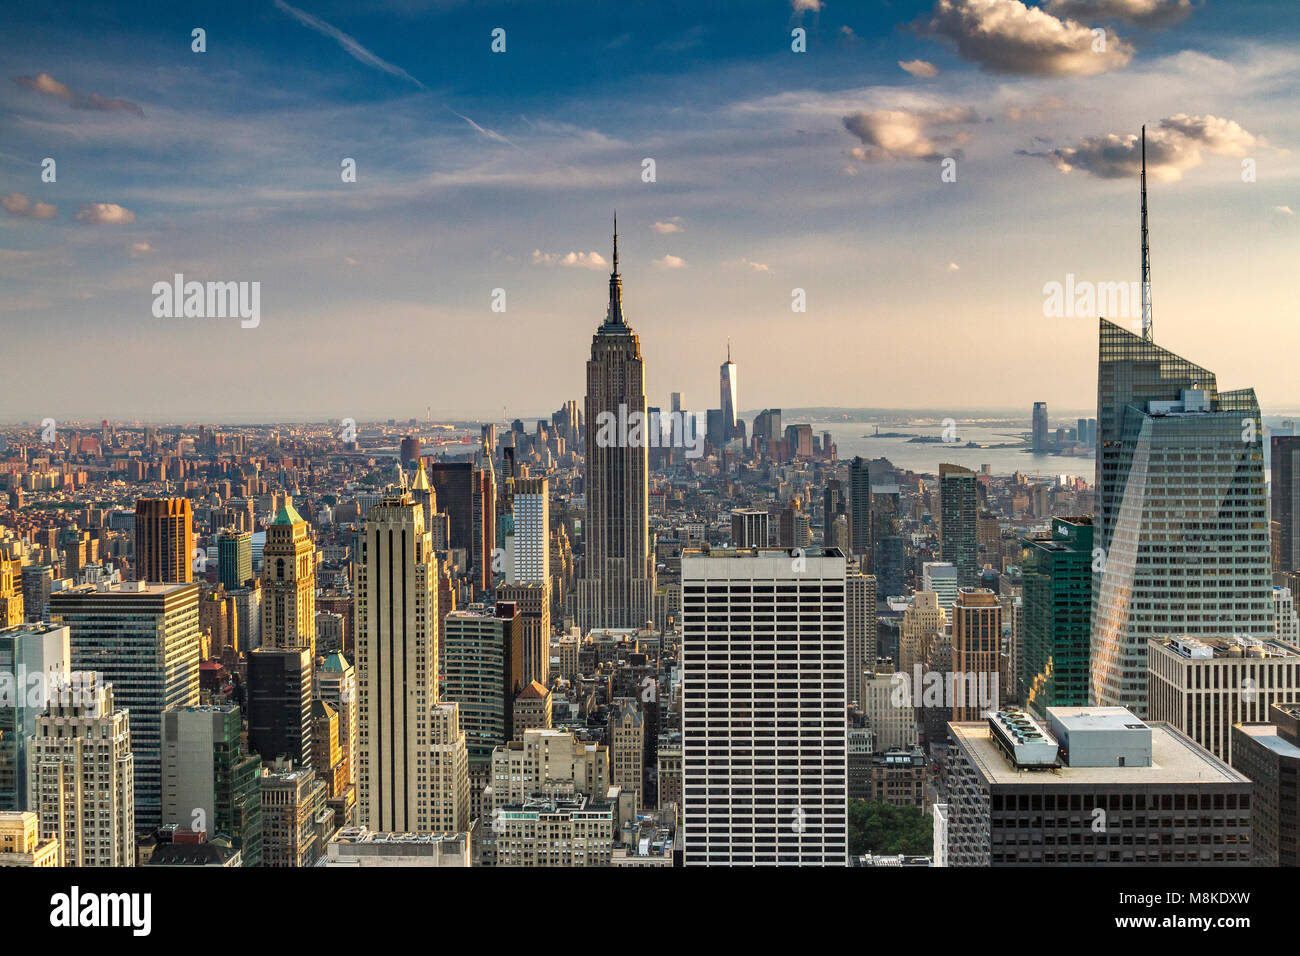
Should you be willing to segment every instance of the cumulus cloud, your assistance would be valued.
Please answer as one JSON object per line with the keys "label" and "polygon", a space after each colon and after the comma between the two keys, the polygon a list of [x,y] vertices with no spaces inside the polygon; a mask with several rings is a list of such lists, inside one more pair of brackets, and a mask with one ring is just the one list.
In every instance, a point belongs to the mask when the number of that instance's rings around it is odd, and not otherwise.
{"label": "cumulus cloud", "polygon": [[960,267],[957,263],[953,262],[949,262],[947,266],[947,270],[951,272],[960,271]]}
{"label": "cumulus cloud", "polygon": [[657,221],[651,224],[650,228],[660,234],[670,234],[682,231],[681,221],[681,217],[672,217],[663,221]]}
{"label": "cumulus cloud", "polygon": [[23,194],[12,192],[0,198],[0,204],[9,214],[20,217],[44,220],[53,218],[57,212],[57,206],[33,200]]}
{"label": "cumulus cloud", "polygon": [[1274,213],[1281,216],[1294,216],[1294,211],[1288,206],[1284,205],[1274,206],[1273,209]]}
{"label": "cumulus cloud", "polygon": [[135,213],[117,204],[109,203],[94,203],[83,206],[76,215],[77,221],[86,224],[98,225],[103,224],[111,225],[132,223],[135,219]]}
{"label": "cumulus cloud", "polygon": [[132,258],[137,258],[141,256],[148,255],[155,251],[149,242],[145,241],[132,242],[129,248],[129,253]]}
{"label": "cumulus cloud", "polygon": [[944,109],[913,111],[907,110],[883,110],[858,112],[843,117],[842,122],[845,128],[863,143],[850,151],[853,158],[864,161],[919,159],[931,159],[943,156],[961,156],[961,150],[956,148],[968,141],[970,135],[954,127],[979,121],[978,115],[970,107],[953,107]]}
{"label": "cumulus cloud", "polygon": [[792,9],[795,13],[812,12],[820,12],[825,5],[823,0],[791,0]]}
{"label": "cumulus cloud", "polygon": [[770,268],[767,264],[743,258],[739,261],[753,272],[759,272],[763,273],[770,272]]}
{"label": "cumulus cloud", "polygon": [[571,251],[565,254],[551,253],[543,253],[540,249],[535,249],[532,254],[533,263],[539,265],[598,269],[607,265],[607,261],[596,251],[586,252]]}
{"label": "cumulus cloud", "polygon": [[1152,27],[1168,26],[1185,18],[1192,10],[1191,0],[1047,0],[1046,9],[1053,14],[1064,17],[1117,20],[1137,26]]}
{"label": "cumulus cloud", "polygon": [[937,0],[933,12],[913,23],[913,29],[923,36],[951,42],[962,57],[976,63],[987,72],[1043,76],[1094,75],[1125,66],[1134,55],[1134,47],[1111,32],[1100,28],[1096,31],[1072,19],[1061,19],[1038,7],[1027,6],[1020,0]]}
{"label": "cumulus cloud", "polygon": [[927,61],[919,59],[907,61],[898,61],[898,66],[906,72],[915,77],[920,78],[932,78],[937,76],[940,71],[935,65]]}
{"label": "cumulus cloud", "polygon": [[[1156,180],[1171,181],[1179,180],[1184,172],[1201,164],[1205,153],[1233,157],[1244,157],[1252,150],[1268,146],[1264,139],[1251,134],[1234,121],[1210,115],[1200,116],[1178,114],[1161,120],[1157,126],[1148,129],[1146,139],[1147,174]],[[1141,165],[1141,143],[1138,134],[1110,135],[1085,138],[1073,147],[1061,147],[1042,153],[1020,153],[1048,159],[1063,172],[1080,170],[1102,179],[1130,178],[1138,175]]]}
{"label": "cumulus cloud", "polygon": [[76,109],[109,112],[129,112],[142,117],[145,113],[140,106],[126,100],[106,98],[97,94],[83,94],[72,89],[47,73],[42,73],[35,76],[22,76],[14,78],[16,83],[41,94],[55,97],[68,103],[71,108]]}
{"label": "cumulus cloud", "polygon": [[685,260],[679,257],[667,254],[660,259],[653,260],[652,263],[655,267],[665,269],[675,269],[684,268],[687,264]]}

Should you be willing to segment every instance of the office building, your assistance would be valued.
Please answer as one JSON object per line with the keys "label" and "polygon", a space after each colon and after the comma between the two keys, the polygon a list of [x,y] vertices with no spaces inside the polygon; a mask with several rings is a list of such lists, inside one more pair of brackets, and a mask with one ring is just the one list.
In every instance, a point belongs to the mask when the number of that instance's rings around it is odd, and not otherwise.
{"label": "office building", "polygon": [[113,689],[96,674],[75,671],[71,676],[76,693],[52,695],[47,713],[37,719],[35,736],[30,741],[27,809],[38,814],[41,840],[58,840],[61,866],[96,867],[134,866],[136,785],[133,779],[132,727],[127,710],[115,701]]}
{"label": "office building", "polygon": [[442,648],[442,699],[459,703],[461,726],[466,734],[471,771],[486,776],[493,749],[513,738],[513,703],[524,686],[522,620],[515,605],[499,601],[493,612],[481,607],[451,612],[444,621]]}
{"label": "office building", "polygon": [[954,564],[957,570],[957,583],[962,589],[977,586],[978,564],[977,527],[978,502],[975,473],[968,469],[954,464],[940,464],[941,530],[941,560]]}
{"label": "office building", "polygon": [[860,558],[869,555],[871,547],[871,488],[869,468],[866,460],[860,457],[855,457],[850,464],[848,509],[850,534],[850,546],[853,556]]}
{"label": "office building", "polygon": [[1094,571],[1091,634],[1092,702],[1129,707],[1141,717],[1147,713],[1147,650],[1150,639],[1244,634],[1259,639],[1273,636],[1272,586],[1260,412],[1252,389],[1219,392],[1214,374],[1104,319],[1100,331],[1096,508],[1093,547],[1101,549]]}
{"label": "office building", "polygon": [[437,566],[430,535],[423,525],[423,512],[408,492],[386,498],[369,511],[356,570],[356,662],[359,702],[358,719],[359,736],[358,807],[360,824],[377,831],[430,831],[429,784],[421,782],[420,766],[429,749],[431,711],[438,700],[439,660]]}
{"label": "office building", "polygon": [[644,768],[646,723],[643,714],[634,701],[626,699],[618,699],[611,704],[606,734],[610,749],[612,784],[626,793],[635,793],[634,803],[639,806],[644,788]]}
{"label": "office building", "polygon": [[517,608],[520,617],[522,633],[522,680],[526,682],[536,681],[547,686],[550,681],[550,658],[551,604],[549,583],[543,582],[501,585],[497,590],[496,596],[499,603],[513,603]]}
{"label": "office building", "polygon": [[262,865],[267,867],[294,868],[315,866],[325,851],[325,845],[332,835],[332,814],[325,808],[326,786],[310,768],[293,769],[264,767],[260,782],[262,829]]}
{"label": "office building", "polygon": [[993,591],[985,589],[961,588],[953,610],[952,639],[952,721],[978,720],[986,711],[997,708],[1000,703],[999,674],[999,659],[1001,648],[1001,606]]}
{"label": "office building", "polygon": [[175,825],[185,830],[229,837],[233,848],[240,852],[243,867],[253,867],[261,864],[261,759],[241,750],[241,715],[238,705],[178,707],[163,714],[162,826]]}
{"label": "office building", "polygon": [[1149,700],[1150,719],[1167,722],[1222,759],[1231,761],[1232,727],[1238,723],[1268,722],[1271,705],[1295,698],[1300,687],[1300,649],[1271,640],[1242,637],[1208,638],[1152,638],[1148,654]]}
{"label": "office building", "polygon": [[0,810],[0,867],[14,867],[53,868],[61,865],[58,838],[52,837],[41,838],[38,814],[30,811]]}
{"label": "office building", "polygon": [[769,516],[766,510],[736,509],[731,512],[731,540],[733,548],[766,548],[769,544]]}
{"label": "office building", "polygon": [[248,745],[268,766],[281,759],[299,767],[311,767],[313,754],[312,701],[313,682],[312,661],[306,648],[275,649],[264,647],[250,653],[247,660],[248,714]]}
{"label": "office building", "polygon": [[489,865],[512,867],[606,867],[611,865],[614,831],[614,809],[612,804],[602,801],[594,801],[584,795],[557,797],[535,797],[499,808],[492,822],[494,832],[494,850]]}
{"label": "office building", "polygon": [[1049,426],[1047,406],[1047,402],[1035,402],[1033,406],[1031,449],[1036,454],[1045,453],[1049,448],[1049,441],[1048,432]]}
{"label": "office building", "polygon": [[221,533],[218,539],[218,582],[229,592],[249,586],[253,578],[251,539],[251,532],[227,529]]}
{"label": "office building", "polygon": [[513,512],[514,522],[512,574],[508,579],[509,584],[550,584],[550,520],[548,479],[544,477],[533,478],[519,478],[514,481]]}
{"label": "office building", "polygon": [[1268,722],[1240,722],[1232,727],[1232,766],[1252,781],[1251,814],[1251,843],[1253,865],[1265,867],[1300,867],[1300,769],[1300,705],[1292,699],[1270,705]]}
{"label": "office building", "polygon": [[51,693],[56,693],[68,685],[71,654],[69,627],[44,624],[19,625],[0,628],[0,811],[17,811],[26,809],[28,786],[28,750],[30,738],[35,734],[37,718],[45,712]]}
{"label": "office building", "polygon": [[192,581],[192,561],[194,545],[192,510],[190,500],[183,498],[143,498],[136,501],[134,529],[135,541],[135,555],[134,568],[136,581],[155,583],[183,583]]}
{"label": "office building", "polygon": [[1146,723],[1122,707],[1048,708],[1046,727],[1020,710],[1000,711],[981,721],[950,723],[951,761],[947,822],[947,863],[952,866],[1241,866],[1250,864],[1251,780],[1166,724]]}
{"label": "office building", "polygon": [[460,726],[459,705],[453,701],[434,705],[431,715],[431,743],[427,769],[430,797],[429,827],[432,833],[453,834],[469,831],[471,823],[470,783],[466,736]]}
{"label": "office building", "polygon": [[952,607],[955,605],[959,588],[957,568],[950,562],[922,562],[922,589],[936,594],[939,605],[951,620]]}
{"label": "office building", "polygon": [[356,670],[342,653],[332,653],[314,671],[314,696],[328,704],[337,714],[339,743],[343,759],[347,784],[356,786],[359,766],[359,730],[358,691]]}
{"label": "office building", "polygon": [[874,670],[877,654],[877,622],[876,615],[877,593],[877,579],[872,575],[863,575],[851,566],[846,569],[846,692],[849,703],[860,702],[862,698],[862,682],[866,674]]}
{"label": "office building", "polygon": [[571,731],[528,729],[519,738],[494,749],[491,756],[491,807],[522,803],[527,797],[583,794],[593,799],[604,799],[612,785],[610,754],[608,746],[579,741]]}
{"label": "office building", "polygon": [[291,505],[286,504],[279,509],[272,523],[267,529],[262,561],[262,647],[276,649],[307,648],[310,661],[315,659],[315,550],[306,523]]}
{"label": "office building", "polygon": [[51,619],[70,628],[71,669],[99,673],[102,681],[112,685],[115,705],[130,712],[131,749],[134,756],[135,820],[140,829],[155,829],[161,820],[161,793],[162,713],[171,708],[199,704],[200,639],[197,583],[145,583],[141,581],[122,584],[81,585],[51,594],[50,602]]}
{"label": "office building", "polygon": [[1053,519],[1050,535],[1023,540],[1022,561],[1023,632],[1018,643],[1019,657],[1015,687],[1005,688],[1037,714],[1052,706],[1082,706],[1088,704],[1091,685],[1090,656],[1090,631],[1093,530],[1091,517]]}
{"label": "office building", "polygon": [[[751,551],[685,551],[682,560],[683,829],[685,865],[720,864],[771,865],[787,864],[838,865],[847,864],[847,784],[845,559],[841,551],[813,549],[798,558],[778,549]],[[777,618],[790,622],[778,629]]]}
{"label": "office building", "polygon": [[1292,572],[1300,570],[1300,436],[1288,435],[1273,435],[1271,439],[1271,518],[1279,527],[1279,561],[1274,570],[1278,572]]}
{"label": "office building", "polygon": [[515,698],[513,715],[513,740],[521,740],[524,732],[531,729],[551,729],[553,716],[553,694],[547,687],[535,680],[525,686]]}

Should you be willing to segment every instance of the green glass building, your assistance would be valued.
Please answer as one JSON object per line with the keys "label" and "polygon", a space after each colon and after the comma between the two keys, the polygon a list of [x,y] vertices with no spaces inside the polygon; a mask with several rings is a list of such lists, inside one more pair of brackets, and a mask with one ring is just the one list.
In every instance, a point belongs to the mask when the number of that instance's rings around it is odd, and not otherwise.
{"label": "green glass building", "polygon": [[1090,616],[1091,610],[1093,528],[1091,516],[1070,518],[1053,518],[1050,536],[1026,539],[1022,542],[1023,632],[1017,679],[1018,699],[1042,715],[1049,706],[1088,706],[1090,686]]}

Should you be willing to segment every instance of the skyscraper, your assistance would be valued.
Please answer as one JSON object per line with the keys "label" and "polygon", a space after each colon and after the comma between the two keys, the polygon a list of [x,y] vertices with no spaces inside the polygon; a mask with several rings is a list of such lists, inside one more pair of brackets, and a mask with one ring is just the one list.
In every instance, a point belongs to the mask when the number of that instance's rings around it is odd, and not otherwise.
{"label": "skyscraper", "polygon": [[958,586],[964,588],[974,587],[977,583],[978,568],[977,519],[977,495],[975,474],[969,469],[953,464],[940,464],[941,528],[941,554],[943,561],[953,563],[957,570]]}
{"label": "skyscraper", "polygon": [[243,867],[256,867],[261,861],[260,757],[241,752],[241,717],[238,705],[178,707],[164,713],[162,824],[176,824],[183,830],[203,830],[210,835],[225,834],[241,852]]}
{"label": "skyscraper", "polygon": [[587,364],[585,473],[586,521],[583,531],[585,546],[585,573],[578,586],[579,623],[585,628],[639,627],[652,618],[655,571],[648,530],[648,450],[644,436],[647,425],[644,368],[638,337],[624,320],[615,227],[613,265],[606,318],[593,337],[590,358]]}
{"label": "skyscraper", "polygon": [[513,553],[510,580],[510,584],[529,583],[545,584],[550,582],[550,532],[549,483],[546,477],[516,479],[514,483],[513,511],[514,517]]}
{"label": "skyscraper", "polygon": [[130,712],[130,745],[134,755],[135,821],[143,829],[159,826],[161,813],[162,714],[171,707],[199,704],[200,633],[197,583],[147,584],[140,581],[118,585],[88,584],[53,593],[49,602],[52,621],[69,626],[73,671],[98,671],[103,681],[113,685],[114,702]]}
{"label": "skyscraper", "polygon": [[1049,425],[1047,407],[1047,402],[1035,402],[1033,406],[1032,425],[1032,439],[1031,443],[1032,451],[1037,454],[1047,451],[1049,443],[1048,433]]}
{"label": "skyscraper", "polygon": [[[67,683],[71,656],[69,627],[34,624],[0,628],[0,812],[26,809],[28,786],[28,747],[39,717],[47,707],[49,694]],[[41,681],[36,696],[32,697],[32,688],[36,680]]]}
{"label": "skyscraper", "polygon": [[953,697],[951,701],[953,722],[977,720],[988,710],[998,708],[1001,696],[998,685],[1001,638],[1001,606],[992,590],[973,588],[961,588],[953,609],[952,650]]}
{"label": "skyscraper", "polygon": [[1219,392],[1214,374],[1104,319],[1100,323],[1097,466],[1091,633],[1092,703],[1128,707],[1141,716],[1147,716],[1147,642],[1151,637],[1243,635],[1272,637],[1273,619],[1269,537],[1260,412],[1252,389]]}
{"label": "skyscraper", "polygon": [[229,529],[222,532],[218,539],[218,579],[227,592],[244,588],[253,580],[251,541],[251,533]]}
{"label": "skyscraper", "polygon": [[[312,674],[313,661],[306,648],[277,648],[263,647],[249,653],[247,663],[248,713],[248,747],[269,766],[282,757],[296,766],[311,766],[313,753],[311,704],[313,687]],[[321,768],[322,774],[329,768]]]}
{"label": "skyscraper", "polygon": [[1023,633],[1016,688],[1004,689],[1038,713],[1055,706],[1086,706],[1091,686],[1090,653],[1090,611],[1091,605],[1093,528],[1090,516],[1078,518],[1053,518],[1051,535],[1024,540],[1022,553],[1023,595]]}
{"label": "skyscraper", "polygon": [[[815,549],[796,557],[780,549],[750,551],[685,552],[682,559],[683,825],[685,865],[844,865],[848,864],[845,585],[846,564],[842,552]],[[778,627],[777,618],[791,621]]]}
{"label": "skyscraper", "polygon": [[860,457],[855,457],[850,464],[849,498],[850,546],[855,557],[862,558],[869,554],[871,546],[871,490],[869,469],[867,461]]}
{"label": "skyscraper", "polygon": [[736,433],[737,421],[737,366],[731,359],[730,341],[728,341],[727,352],[727,360],[720,367],[720,407],[722,419],[722,426],[726,440],[730,440]]}
{"label": "skyscraper", "polygon": [[446,701],[459,703],[460,723],[466,735],[471,775],[484,782],[489,774],[492,750],[513,738],[513,702],[526,682],[523,675],[523,624],[516,605],[498,600],[494,612],[481,607],[448,613],[444,621],[442,659],[444,668],[442,696]]}
{"label": "skyscraper", "polygon": [[438,608],[437,567],[422,509],[408,493],[387,497],[369,510],[356,570],[356,662],[359,698],[359,748],[360,754],[358,810],[360,824],[376,831],[429,831],[432,822],[427,773],[431,709],[438,701]]}
{"label": "skyscraper", "polygon": [[1300,570],[1300,436],[1286,436],[1274,435],[1271,439],[1271,478],[1272,520],[1278,523],[1280,532],[1279,564],[1274,572],[1291,572]]}
{"label": "skyscraper", "polygon": [[38,814],[42,839],[58,838],[63,866],[134,866],[135,791],[131,731],[128,709],[115,702],[113,688],[94,673],[73,673],[74,693],[52,696],[47,714],[38,718],[30,746],[28,808]]}
{"label": "skyscraper", "polygon": [[310,654],[309,661],[315,658],[315,550],[305,522],[291,505],[284,504],[267,529],[262,564],[262,646],[275,649],[306,648]]}
{"label": "skyscraper", "polygon": [[136,501],[135,528],[135,580],[144,582],[179,583],[192,581],[192,550],[194,546],[191,502],[184,498],[151,499],[143,498]]}

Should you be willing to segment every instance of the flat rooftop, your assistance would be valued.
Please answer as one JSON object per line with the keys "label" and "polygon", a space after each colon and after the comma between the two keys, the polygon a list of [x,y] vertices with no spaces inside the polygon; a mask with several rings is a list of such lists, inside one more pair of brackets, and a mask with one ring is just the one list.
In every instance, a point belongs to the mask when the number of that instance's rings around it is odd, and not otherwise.
{"label": "flat rooftop", "polygon": [[1300,748],[1294,744],[1280,736],[1276,725],[1264,723],[1246,723],[1235,726],[1245,734],[1278,755],[1293,759],[1300,759]]}
{"label": "flat rooftop", "polygon": [[1289,658],[1300,656],[1300,649],[1273,639],[1246,637],[1199,637],[1181,636],[1173,638],[1152,639],[1153,642],[1186,660],[1256,659]]}
{"label": "flat rooftop", "polygon": [[949,723],[950,732],[970,754],[976,767],[987,782],[1002,785],[1066,785],[1130,784],[1134,785],[1210,783],[1249,784],[1249,779],[1165,723],[1147,723],[1152,735],[1152,762],[1150,766],[1120,767],[1063,767],[1054,771],[1022,771],[1012,766],[994,741],[987,721]]}

